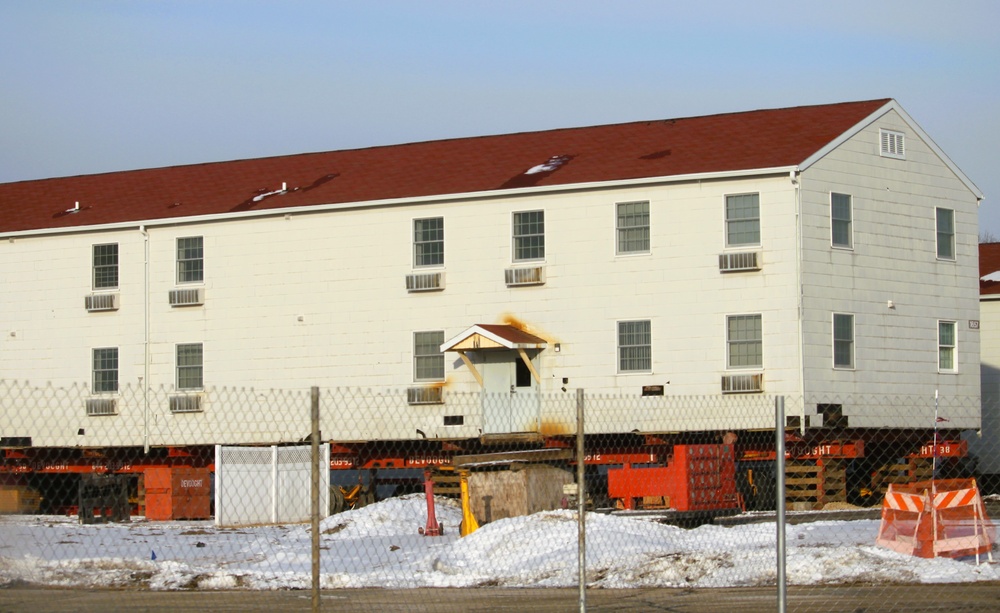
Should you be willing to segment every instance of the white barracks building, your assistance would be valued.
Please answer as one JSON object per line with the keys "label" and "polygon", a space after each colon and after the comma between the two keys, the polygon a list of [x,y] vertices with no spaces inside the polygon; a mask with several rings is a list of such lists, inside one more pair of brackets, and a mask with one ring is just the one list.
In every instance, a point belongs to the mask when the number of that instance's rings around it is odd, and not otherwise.
{"label": "white barracks building", "polygon": [[[771,408],[775,394],[790,397],[789,413],[803,429],[824,427],[824,418],[852,428],[929,426],[933,418],[907,405],[907,398],[941,398],[979,407],[978,190],[893,99],[866,101],[429,142],[0,184],[0,378],[49,389],[85,387],[85,401],[57,404],[45,417],[26,422],[14,399],[4,400],[0,436],[46,446],[90,445],[247,443],[198,437],[269,407],[229,403],[222,390],[366,389],[379,396],[378,408],[323,425],[324,436],[345,439],[465,438],[574,428],[574,390],[633,403],[634,411],[591,409],[588,429],[606,432],[710,430],[747,403]],[[728,428],[767,428],[773,416],[760,410]],[[949,427],[978,428],[979,412],[955,417]],[[689,412],[657,408],[682,398],[698,398]],[[263,430],[251,442],[276,442]]]}

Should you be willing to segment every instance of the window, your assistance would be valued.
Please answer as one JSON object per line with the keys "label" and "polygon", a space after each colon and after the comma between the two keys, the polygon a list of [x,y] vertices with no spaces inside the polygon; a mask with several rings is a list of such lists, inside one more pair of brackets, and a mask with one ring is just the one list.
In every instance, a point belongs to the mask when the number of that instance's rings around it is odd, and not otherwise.
{"label": "window", "polygon": [[178,344],[176,348],[177,390],[190,390],[203,389],[203,347],[201,343],[192,344]]}
{"label": "window", "polygon": [[852,196],[844,194],[831,193],[831,217],[832,245],[836,247],[853,248],[852,231]]}
{"label": "window", "polygon": [[112,244],[93,245],[93,289],[112,289],[118,287],[118,243]]}
{"label": "window", "polygon": [[189,283],[202,282],[204,278],[204,262],[203,237],[197,237],[177,238],[177,283]]}
{"label": "window", "polygon": [[834,368],[845,368],[849,369],[854,367],[854,316],[850,314],[833,314],[833,348]]}
{"label": "window", "polygon": [[888,130],[880,129],[880,155],[884,157],[889,157],[899,159],[905,159],[904,134],[900,132]]}
{"label": "window", "polygon": [[544,211],[530,211],[526,212],[517,212],[513,214],[513,261],[542,260],[545,256]]}
{"label": "window", "polygon": [[727,347],[728,351],[727,368],[762,368],[762,333],[761,314],[754,315],[736,315],[727,317]]}
{"label": "window", "polygon": [[532,386],[532,374],[526,363],[519,357],[515,359],[515,387],[519,388]]}
{"label": "window", "polygon": [[939,367],[939,371],[954,372],[957,370],[956,357],[956,323],[952,321],[938,321]]}
{"label": "window", "polygon": [[726,246],[760,245],[759,194],[752,194],[732,195],[726,196]]}
{"label": "window", "polygon": [[618,322],[618,364],[619,372],[651,372],[651,324],[649,320],[640,320],[636,321],[624,321]]}
{"label": "window", "polygon": [[413,352],[414,366],[414,381],[444,381],[444,369],[445,363],[444,354],[440,351],[440,347],[444,342],[444,331],[438,331],[414,332],[414,348]]}
{"label": "window", "polygon": [[414,219],[414,267],[444,266],[444,222],[442,217],[419,219]]}
{"label": "window", "polygon": [[93,350],[93,380],[92,393],[118,392],[118,348],[97,348]]}
{"label": "window", "polygon": [[617,254],[640,253],[648,253],[650,249],[650,234],[649,201],[617,203],[617,219],[616,223],[617,235]]}
{"label": "window", "polygon": [[954,211],[950,209],[940,208],[936,208],[936,225],[937,257],[941,259],[955,260],[955,234]]}

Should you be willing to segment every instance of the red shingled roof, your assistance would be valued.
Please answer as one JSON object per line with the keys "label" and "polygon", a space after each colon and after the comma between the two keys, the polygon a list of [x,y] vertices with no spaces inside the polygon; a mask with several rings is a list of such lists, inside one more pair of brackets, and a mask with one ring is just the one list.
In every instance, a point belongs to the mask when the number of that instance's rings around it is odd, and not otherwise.
{"label": "red shingled roof", "polygon": [[[237,212],[498,190],[509,188],[558,185],[792,166],[799,164],[891,100],[879,100],[734,113],[709,116],[436,141],[349,150],[192,165],[0,184],[0,232],[9,232],[197,216]],[[279,190],[284,182],[289,191],[254,200],[256,196]],[[79,201],[80,212],[66,213]],[[552,161],[535,173],[526,172]]]}
{"label": "red shingled roof", "polygon": [[544,344],[546,340],[527,332],[506,324],[478,324],[475,326],[506,340],[514,344]]}
{"label": "red shingled roof", "polygon": [[509,347],[534,348],[544,347],[547,342],[542,338],[508,324],[475,324],[461,333],[445,342],[442,346],[443,350],[450,351],[457,345],[462,343],[471,337],[478,336],[493,337],[489,339]]}
{"label": "red shingled roof", "polygon": [[1000,272],[1000,243],[984,243],[979,245],[979,257],[980,295],[989,295],[1000,294],[1000,280],[994,280],[984,281],[983,278],[990,274]]}

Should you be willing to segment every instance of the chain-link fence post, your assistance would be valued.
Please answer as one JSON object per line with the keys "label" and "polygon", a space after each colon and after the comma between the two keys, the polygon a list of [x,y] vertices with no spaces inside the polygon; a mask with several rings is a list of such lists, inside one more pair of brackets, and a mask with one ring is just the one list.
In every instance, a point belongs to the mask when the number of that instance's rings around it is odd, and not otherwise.
{"label": "chain-link fence post", "polygon": [[319,441],[320,437],[319,422],[320,415],[319,406],[319,389],[316,385],[311,390],[311,458],[312,475],[311,484],[311,559],[312,581],[312,609],[314,613],[320,611],[320,497],[321,477],[325,472],[320,467]]}
{"label": "chain-link fence post", "polygon": [[586,518],[585,457],[584,432],[584,389],[577,389],[576,399],[577,419],[576,458],[577,501],[578,517],[578,566],[579,608],[581,613],[586,613]]}
{"label": "chain-link fence post", "polygon": [[777,534],[776,544],[777,566],[777,604],[779,613],[785,613],[787,604],[786,565],[786,544],[785,503],[786,499],[785,486],[785,400],[784,396],[778,396],[775,400],[775,475],[776,526]]}

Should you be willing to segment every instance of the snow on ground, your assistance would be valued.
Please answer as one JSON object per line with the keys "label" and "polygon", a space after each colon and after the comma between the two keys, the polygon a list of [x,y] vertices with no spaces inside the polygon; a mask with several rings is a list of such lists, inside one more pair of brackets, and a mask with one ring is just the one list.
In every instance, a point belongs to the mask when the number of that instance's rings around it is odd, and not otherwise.
{"label": "snow on ground", "polygon": [[[267,589],[309,588],[311,584],[311,537],[309,524],[223,528],[206,521],[149,522],[139,519],[126,524],[81,525],[71,516],[4,516],[0,518],[0,587],[18,582],[56,586],[109,587],[141,586],[156,589]],[[427,523],[425,498],[420,494],[392,499],[327,518],[321,524],[321,581],[324,589],[355,587],[574,587],[577,576],[577,528],[575,511],[554,511],[496,521],[461,539],[457,532],[462,513],[453,499],[437,498],[436,516],[446,532],[440,537],[422,537],[417,531]],[[587,514],[587,584],[597,588],[758,586],[775,584],[774,522],[725,527],[713,525],[684,529],[633,516]],[[879,520],[854,521],[820,521],[787,526],[787,575],[789,584],[908,583],[950,583],[1000,580],[1000,564],[976,564],[975,559],[920,559],[875,546]]]}

